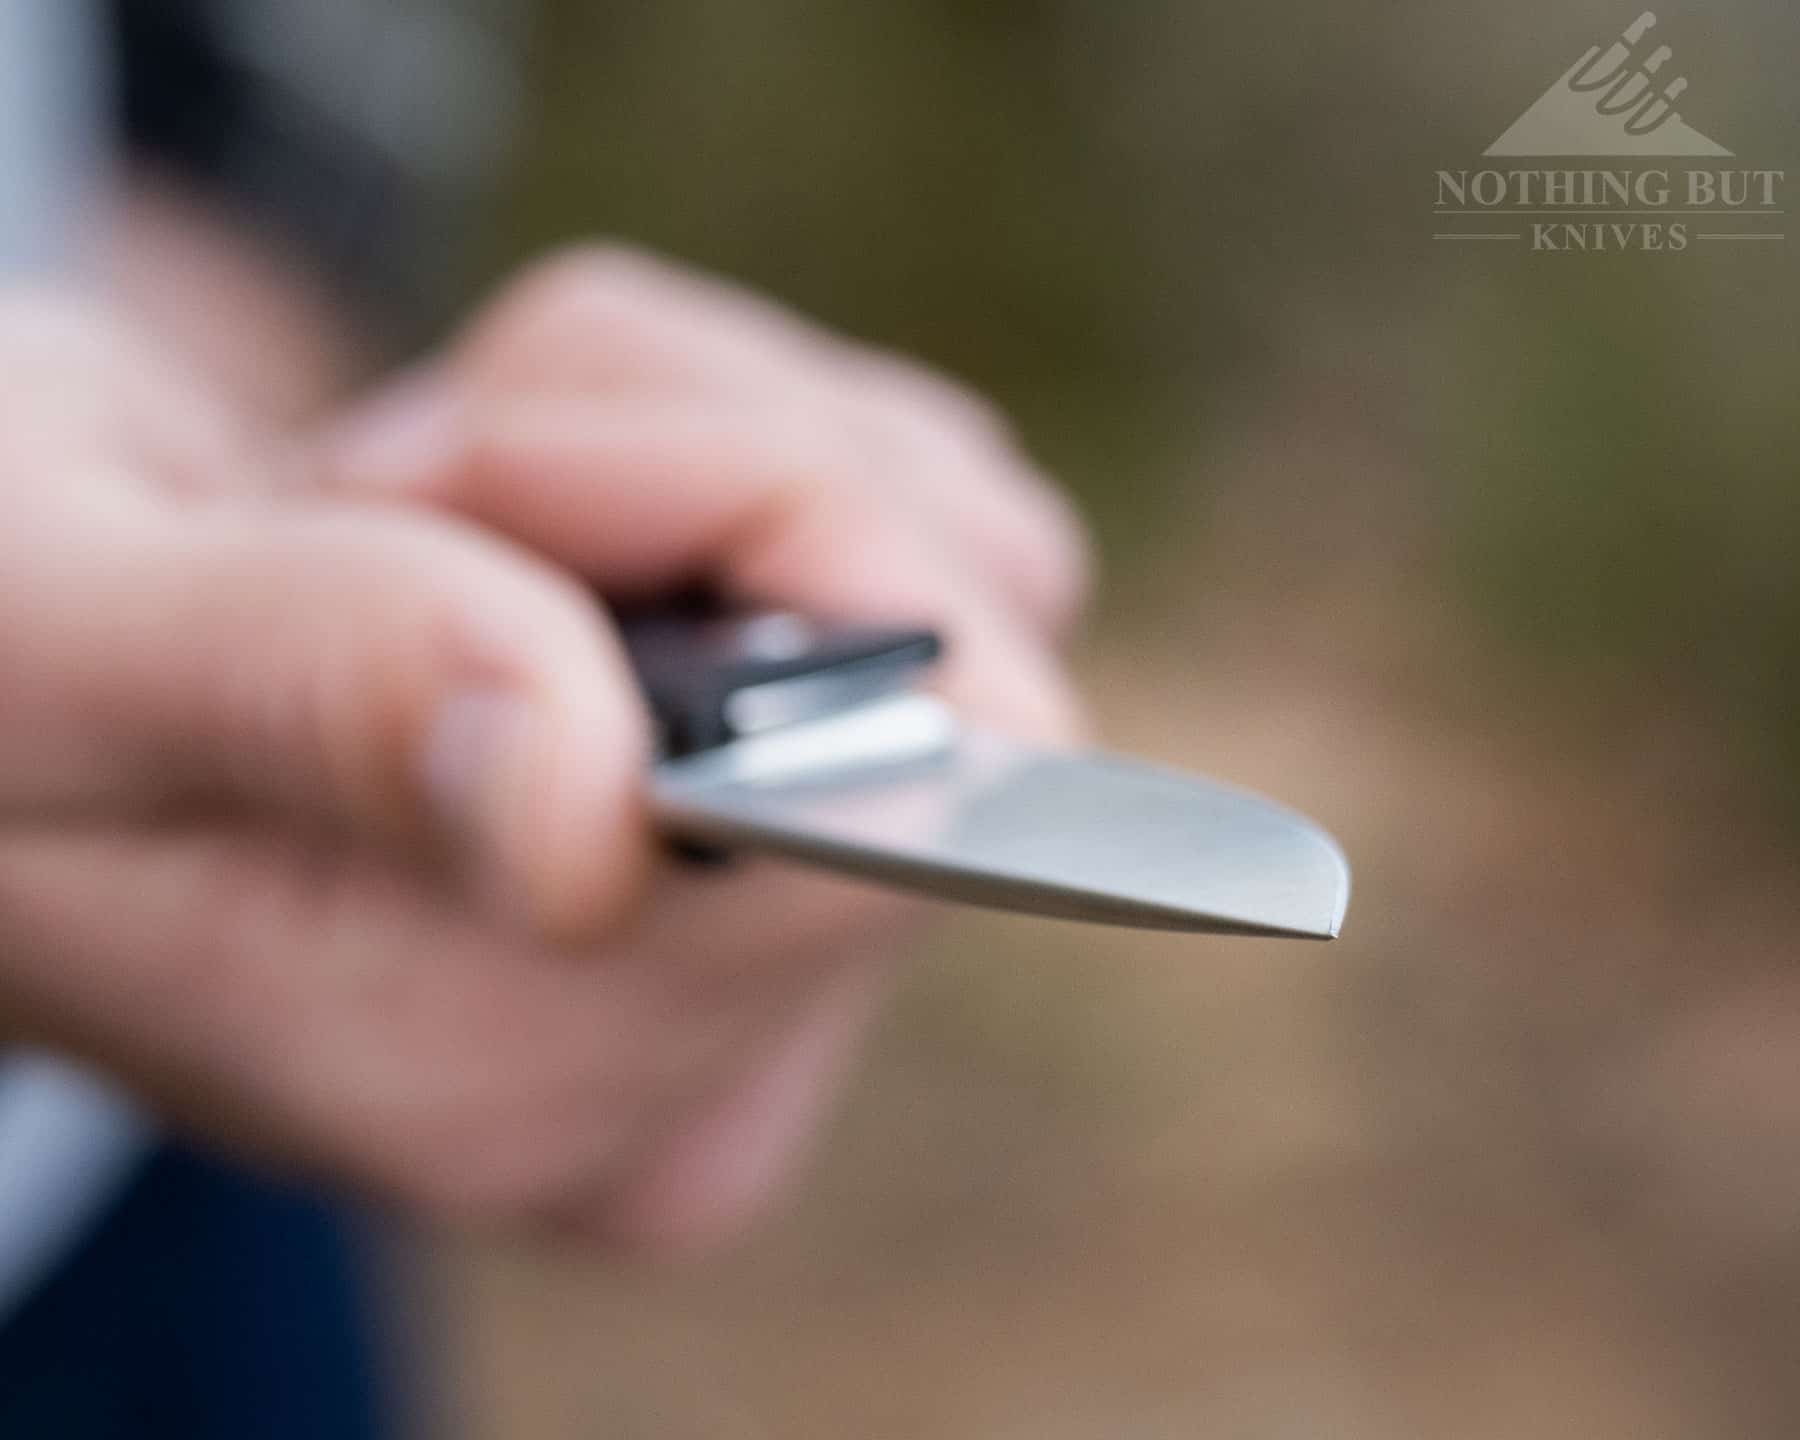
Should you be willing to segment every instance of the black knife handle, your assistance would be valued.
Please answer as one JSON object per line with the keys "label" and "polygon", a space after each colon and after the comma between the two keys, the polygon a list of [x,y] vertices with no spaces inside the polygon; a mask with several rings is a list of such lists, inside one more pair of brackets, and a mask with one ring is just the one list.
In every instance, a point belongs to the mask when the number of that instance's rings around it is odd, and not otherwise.
{"label": "black knife handle", "polygon": [[618,615],[620,629],[640,684],[651,706],[662,754],[673,757],[713,748],[752,732],[812,719],[907,687],[941,656],[939,635],[925,628],[834,625],[780,610],[730,612],[694,605]]}

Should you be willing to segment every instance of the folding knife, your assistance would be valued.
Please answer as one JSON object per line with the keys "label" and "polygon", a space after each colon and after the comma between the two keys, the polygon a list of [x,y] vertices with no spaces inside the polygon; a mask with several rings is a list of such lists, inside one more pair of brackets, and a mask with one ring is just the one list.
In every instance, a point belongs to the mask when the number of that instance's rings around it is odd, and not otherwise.
{"label": "folding knife", "polygon": [[660,748],[649,791],[656,820],[672,841],[697,852],[763,851],[956,901],[1048,916],[1165,930],[1326,940],[1337,937],[1349,902],[1350,871],[1336,842],[1305,818],[1259,797],[1215,782],[1102,754],[1041,752],[969,725],[924,685],[942,647],[928,630],[833,627],[782,611],[734,615],[663,612],[624,619],[621,630],[657,723]]}

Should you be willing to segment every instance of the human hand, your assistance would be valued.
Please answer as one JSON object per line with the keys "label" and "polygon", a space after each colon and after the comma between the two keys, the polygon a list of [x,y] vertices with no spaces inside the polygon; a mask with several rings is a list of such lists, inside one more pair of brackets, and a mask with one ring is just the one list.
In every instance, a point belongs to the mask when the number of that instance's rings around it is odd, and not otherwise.
{"label": "human hand", "polygon": [[[942,684],[966,712],[1011,733],[1055,744],[1080,729],[1054,650],[1077,616],[1086,588],[1086,541],[1063,501],[1020,452],[1003,418],[984,400],[909,361],[845,342],[760,298],[633,251],[580,249],[541,264],[507,289],[445,353],[418,367],[334,432],[323,468],[333,489],[360,497],[446,508],[509,535],[594,581],[609,597],[643,600],[700,582],[737,599],[837,617],[934,624],[952,641]],[[816,942],[747,944],[734,961],[750,994],[798,968],[817,995],[813,1010],[764,1061],[761,1087],[742,1071],[717,1094],[712,1115],[666,1145],[637,1191],[636,1215],[652,1227],[712,1195],[715,1219],[735,1186],[696,1179],[757,1151],[742,1138],[746,1113],[787,1114],[787,1145],[827,1092],[821,1080],[836,1059],[808,1071],[806,1034],[830,1035],[835,1056],[862,1021],[828,995],[831,984],[869,969],[868,952],[900,913],[862,890],[759,864],[730,881],[671,873],[649,913],[683,909],[697,892],[717,900],[719,920],[790,906],[833,917]],[[754,1099],[784,1067],[793,1078],[787,1101]],[[772,1151],[753,1169],[766,1178],[778,1168]]]}
{"label": "human hand", "polygon": [[[0,358],[11,409],[0,446],[0,661],[20,683],[0,722],[0,1000],[16,1035],[74,1048],[126,1077],[185,1123],[443,1215],[551,1221],[621,1242],[700,1240],[727,1228],[764,1196],[812,1121],[877,990],[893,909],[852,886],[750,866],[725,879],[662,864],[637,804],[644,724],[605,621],[561,570],[456,519],[364,503],[373,482],[387,495],[461,508],[614,588],[653,588],[686,567],[682,525],[660,532],[684,563],[635,570],[654,544],[609,570],[599,525],[530,528],[588,485],[599,515],[618,471],[572,454],[561,472],[476,449],[477,465],[440,464],[418,490],[355,464],[346,443],[328,473],[348,501],[294,493],[193,387],[95,317],[27,304],[0,315]],[[814,566],[772,521],[769,595],[851,613],[907,606],[902,564],[868,593]],[[507,355],[505,316],[537,313],[516,295],[442,369],[479,398],[453,415],[500,414],[502,392],[546,408],[557,386],[509,388],[481,368]],[[997,599],[948,586],[918,600],[924,618],[994,637],[1033,632]],[[1034,650],[1004,698],[1015,729],[1065,726],[1053,668]],[[704,529],[714,497],[761,474],[728,464],[666,481],[665,500]],[[758,572],[728,543],[701,567],[727,583]],[[799,488],[844,483],[838,464]]]}

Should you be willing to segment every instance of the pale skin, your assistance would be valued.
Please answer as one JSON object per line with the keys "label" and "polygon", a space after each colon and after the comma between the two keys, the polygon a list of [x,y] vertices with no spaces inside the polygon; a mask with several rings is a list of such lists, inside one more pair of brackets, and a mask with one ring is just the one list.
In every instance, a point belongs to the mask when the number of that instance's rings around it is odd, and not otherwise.
{"label": "pale skin", "polygon": [[879,1002],[918,909],[874,890],[766,862],[694,871],[664,853],[643,811],[648,726],[599,593],[639,600],[702,580],[728,593],[827,615],[936,624],[951,640],[943,688],[987,725],[1055,745],[1079,725],[1055,652],[1083,597],[1085,557],[1079,530],[985,403],[909,362],[858,347],[748,294],[627,251],[591,247],[550,259],[509,286],[441,353],[308,428],[274,422],[101,302],[19,290],[0,301],[0,1045],[39,1043],[77,1054],[123,1080],[180,1128],[436,1219],[544,1227],[624,1248],[683,1249],[728,1238],[766,1203],[814,1133]]}

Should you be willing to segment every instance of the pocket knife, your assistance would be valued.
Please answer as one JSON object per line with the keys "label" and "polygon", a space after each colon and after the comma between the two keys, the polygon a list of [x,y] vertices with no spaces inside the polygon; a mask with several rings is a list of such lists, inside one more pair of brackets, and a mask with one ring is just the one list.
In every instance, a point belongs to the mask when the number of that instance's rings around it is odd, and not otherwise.
{"label": "pocket knife", "polygon": [[1339,935],[1351,881],[1343,853],[1329,835],[1307,819],[1256,795],[1206,779],[1103,754],[1043,752],[969,724],[926,686],[943,647],[931,630],[833,626],[779,610],[730,614],[671,611],[623,618],[621,631],[656,722],[659,749],[649,787],[655,820],[670,839],[695,856],[764,852],[953,901],[1053,917],[1172,931],[1327,940]]}

